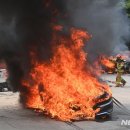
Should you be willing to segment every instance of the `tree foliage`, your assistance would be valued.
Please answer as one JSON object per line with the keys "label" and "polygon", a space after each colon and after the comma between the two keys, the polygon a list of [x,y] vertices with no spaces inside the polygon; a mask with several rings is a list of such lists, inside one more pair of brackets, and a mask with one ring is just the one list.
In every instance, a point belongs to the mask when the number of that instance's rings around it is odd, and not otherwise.
{"label": "tree foliage", "polygon": [[130,17],[130,0],[126,0],[126,8],[128,15],[129,19]]}

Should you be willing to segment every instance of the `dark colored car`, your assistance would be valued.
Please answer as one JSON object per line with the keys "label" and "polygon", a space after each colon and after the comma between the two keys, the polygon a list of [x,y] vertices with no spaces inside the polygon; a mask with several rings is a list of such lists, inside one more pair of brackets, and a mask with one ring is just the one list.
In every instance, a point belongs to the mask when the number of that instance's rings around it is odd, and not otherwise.
{"label": "dark colored car", "polygon": [[[112,114],[113,110],[113,99],[111,96],[108,100],[98,103],[94,106],[94,109],[100,108],[100,110],[96,115],[96,120],[100,119],[104,119],[102,120],[110,118]],[[108,93],[105,93],[105,94],[100,97],[103,98],[108,95],[106,94]]]}
{"label": "dark colored car", "polygon": [[0,83],[0,92],[3,92],[10,91],[8,87],[8,86],[7,82],[3,82],[5,83]]}
{"label": "dark colored car", "polygon": [[125,64],[125,71],[126,73],[130,73],[130,61],[126,61]]}

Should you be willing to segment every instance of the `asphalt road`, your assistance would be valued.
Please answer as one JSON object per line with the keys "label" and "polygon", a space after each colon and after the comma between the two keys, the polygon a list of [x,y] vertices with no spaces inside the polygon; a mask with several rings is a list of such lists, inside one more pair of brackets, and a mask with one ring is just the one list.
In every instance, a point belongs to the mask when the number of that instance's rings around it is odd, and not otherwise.
{"label": "asphalt road", "polygon": [[[44,117],[30,110],[26,110],[22,108],[22,107],[19,103],[19,94],[10,92],[0,93],[0,130],[128,130],[130,129],[130,125],[121,125],[122,120],[130,120],[130,75],[124,75],[124,77],[127,81],[127,83],[125,87],[123,88],[117,88],[113,87],[116,85],[112,84],[110,85],[112,86],[111,88],[113,92],[113,96],[117,99],[128,109],[129,109],[126,113],[126,111],[121,109],[116,106],[114,106],[114,110],[113,112],[112,119],[108,121],[103,122],[89,121],[85,121],[75,122],[72,124],[68,124],[64,122],[57,121],[46,117]],[[108,79],[106,80],[114,81],[115,79],[115,75],[103,75],[102,77],[104,80]]]}

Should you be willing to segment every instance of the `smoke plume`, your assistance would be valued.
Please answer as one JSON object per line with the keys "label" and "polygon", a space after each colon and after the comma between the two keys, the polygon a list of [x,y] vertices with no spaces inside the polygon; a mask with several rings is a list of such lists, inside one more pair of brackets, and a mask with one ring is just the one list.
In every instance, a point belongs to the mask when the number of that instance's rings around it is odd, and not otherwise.
{"label": "smoke plume", "polygon": [[[13,90],[16,91],[20,89],[21,80],[24,78],[28,78],[28,76],[29,72],[32,67],[31,60],[31,56],[33,52],[35,52],[36,56],[39,61],[48,61],[52,55],[51,47],[50,43],[52,30],[51,29],[51,24],[53,24],[58,21],[57,19],[61,20],[60,15],[64,13],[64,7],[62,7],[62,2],[54,0],[54,2],[53,2],[46,0],[22,0],[16,1],[18,0],[7,1],[1,0],[0,3],[0,58],[5,60],[9,73],[9,80],[12,86],[13,86]],[[60,12],[58,15],[58,11]],[[49,4],[49,6],[46,5]]]}
{"label": "smoke plume", "polygon": [[13,87],[14,91],[20,90],[20,86],[22,78],[28,78],[29,72],[33,65],[31,63],[31,56],[35,51],[35,56],[40,62],[44,61],[49,62],[49,60],[53,54],[52,49],[52,45],[50,41],[52,36],[52,28],[53,24],[60,24],[64,26],[64,34],[65,36],[68,28],[74,26],[79,28],[83,28],[87,29],[89,33],[94,37],[90,40],[85,48],[89,54],[88,57],[91,62],[101,54],[106,54],[111,55],[115,50],[116,45],[122,48],[126,47],[124,44],[124,39],[126,39],[128,35],[129,31],[129,27],[126,14],[121,5],[121,1],[119,0],[58,0],[13,0],[9,1],[1,0],[0,3],[0,57],[6,61],[9,73],[9,79]]}
{"label": "smoke plume", "polygon": [[93,61],[96,58],[101,54],[111,55],[115,53],[119,53],[122,50],[127,50],[125,43],[128,39],[128,36],[130,33],[127,15],[126,14],[125,9],[123,9],[123,5],[125,5],[125,2],[122,0],[81,0],[76,1],[77,5],[74,0],[71,0],[72,3],[68,7],[71,13],[72,19],[75,25],[75,26],[79,26],[87,29],[89,33],[91,33],[93,37],[89,42],[86,48],[86,49],[88,53],[89,60]]}

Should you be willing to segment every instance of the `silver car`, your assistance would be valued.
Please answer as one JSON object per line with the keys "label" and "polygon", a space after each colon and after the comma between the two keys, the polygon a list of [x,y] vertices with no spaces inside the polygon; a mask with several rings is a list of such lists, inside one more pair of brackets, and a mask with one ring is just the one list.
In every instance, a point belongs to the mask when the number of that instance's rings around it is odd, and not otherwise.
{"label": "silver car", "polygon": [[7,71],[6,69],[0,69],[0,92],[4,92],[9,91],[8,84],[7,85],[7,80],[8,76]]}

